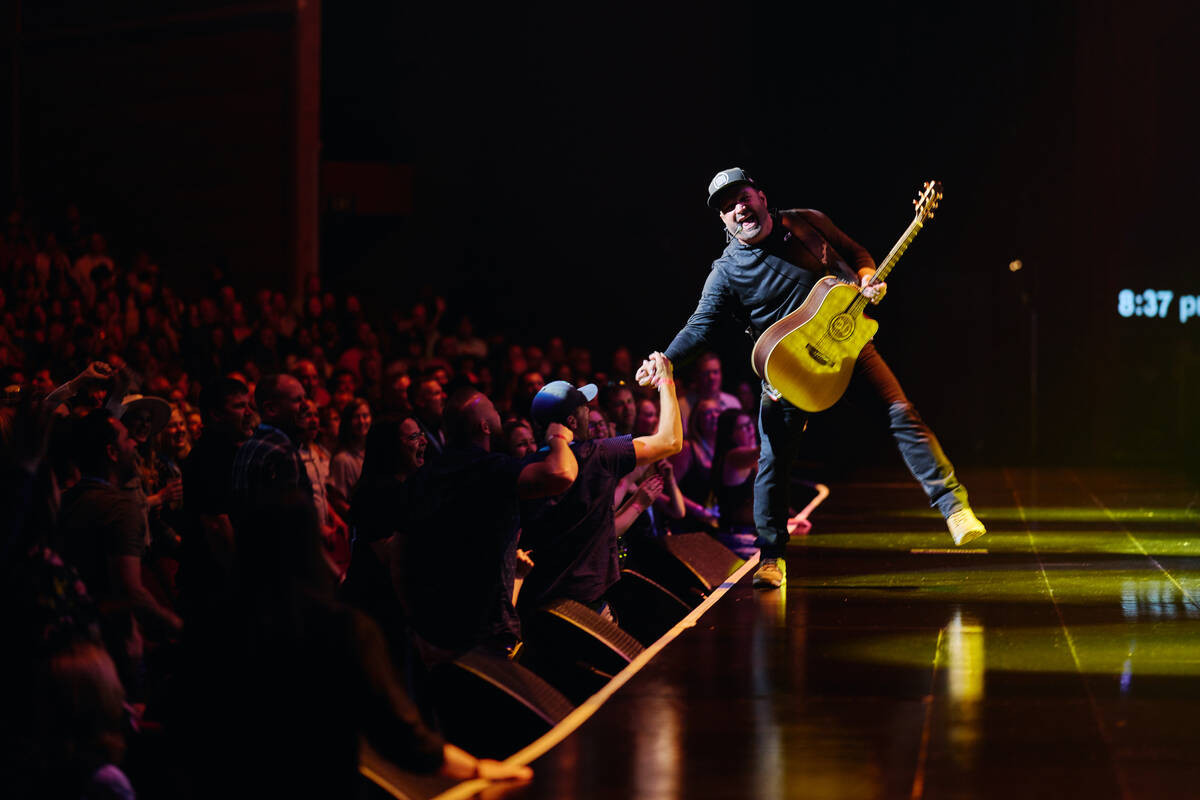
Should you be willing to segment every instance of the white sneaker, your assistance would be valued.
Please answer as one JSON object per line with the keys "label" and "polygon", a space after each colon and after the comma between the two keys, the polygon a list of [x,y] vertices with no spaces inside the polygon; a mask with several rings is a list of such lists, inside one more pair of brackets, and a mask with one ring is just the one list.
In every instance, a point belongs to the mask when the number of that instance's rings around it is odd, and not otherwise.
{"label": "white sneaker", "polygon": [[783,558],[769,558],[763,559],[753,577],[752,583],[755,588],[780,588],[786,581],[786,564]]}
{"label": "white sneaker", "polygon": [[965,507],[950,515],[946,521],[951,535],[955,544],[960,546],[979,538],[987,533],[986,528],[969,507]]}

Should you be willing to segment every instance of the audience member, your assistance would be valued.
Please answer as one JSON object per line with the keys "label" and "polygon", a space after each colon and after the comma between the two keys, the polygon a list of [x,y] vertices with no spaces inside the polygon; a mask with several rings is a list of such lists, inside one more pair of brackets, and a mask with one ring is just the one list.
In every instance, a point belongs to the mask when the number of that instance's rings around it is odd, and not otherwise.
{"label": "audience member", "polygon": [[190,637],[184,689],[188,756],[197,796],[263,797],[267,796],[350,797],[359,792],[358,757],[360,737],[364,737],[378,753],[400,767],[419,773],[438,773],[453,778],[528,779],[533,773],[526,767],[509,767],[494,761],[480,761],[429,731],[399,683],[380,629],[367,616],[333,601],[331,580],[323,565],[314,510],[309,492],[287,489],[262,495],[262,501],[249,509],[238,532],[238,578],[234,595],[217,624],[201,628]]}
{"label": "audience member", "polygon": [[184,497],[185,527],[179,578],[180,602],[186,616],[209,609],[225,589],[232,573],[234,546],[232,519],[234,514],[231,475],[239,446],[251,437],[254,427],[248,387],[243,382],[233,378],[217,378],[204,387],[200,395],[199,407],[205,421],[202,435],[196,443],[183,467],[183,480],[188,489]]}
{"label": "audience member", "polygon": [[35,687],[40,712],[34,718],[33,733],[36,763],[30,765],[39,776],[37,796],[51,798],[111,798],[115,800],[133,800],[136,795],[130,780],[120,767],[126,750],[124,730],[126,725],[125,694],[113,660],[101,645],[90,642],[76,642],[68,645],[51,656]]}
{"label": "audience member", "polygon": [[232,486],[235,530],[238,524],[237,517],[270,492],[294,489],[311,498],[312,488],[298,450],[304,390],[297,380],[287,375],[272,374],[264,377],[255,389],[255,401],[262,420],[249,439],[239,446],[232,469]]}
{"label": "audience member", "polygon": [[446,433],[443,427],[443,418],[447,396],[442,383],[429,374],[410,385],[409,396],[415,418],[426,438],[428,446],[435,457],[440,456],[446,445]]}
{"label": "audience member", "polygon": [[560,494],[572,485],[579,469],[568,445],[574,435],[557,422],[548,425],[546,435],[549,448],[544,459],[527,464],[493,448],[493,439],[500,437],[502,425],[492,401],[474,389],[458,389],[445,408],[445,420],[448,442],[442,456],[406,480],[393,564],[399,593],[427,662],[434,662],[480,645],[501,653],[512,651],[520,639],[520,626],[512,601],[516,569],[516,550],[520,500]]}
{"label": "audience member", "polygon": [[332,506],[328,491],[331,458],[329,453],[316,441],[319,434],[319,424],[317,406],[312,400],[306,398],[302,405],[299,451],[312,487],[314,507],[317,513],[318,524],[327,557],[339,577],[344,575],[350,561],[350,533],[342,515]]}
{"label": "audience member", "polygon": [[361,398],[355,398],[342,409],[338,447],[333,456],[330,466],[329,498],[338,514],[344,517],[349,515],[350,500],[362,469],[366,439],[372,423],[371,411],[367,402]]}
{"label": "audience member", "polygon": [[341,415],[340,410],[332,405],[318,407],[319,433],[317,443],[327,452],[331,454],[336,450],[340,432]]}
{"label": "audience member", "polygon": [[756,551],[757,532],[753,518],[754,484],[758,462],[757,426],[754,419],[746,412],[739,409],[729,409],[721,412],[718,422],[716,444],[711,477],[720,512],[720,526],[717,537],[739,556],[746,558]]}
{"label": "audience member", "polygon": [[705,527],[715,526],[718,522],[712,478],[712,466],[717,438],[717,425],[721,412],[718,401],[711,399],[704,399],[697,402],[691,413],[683,449],[673,460],[680,487],[683,494],[689,522]]}
{"label": "audience member", "polygon": [[630,385],[622,383],[607,386],[600,399],[600,403],[605,412],[616,436],[631,435],[633,431],[637,412],[634,394]]}
{"label": "audience member", "polygon": [[296,378],[304,389],[307,397],[314,402],[318,408],[328,405],[331,401],[331,397],[329,393],[324,387],[316,364],[310,359],[299,359],[290,371],[292,376]]}
{"label": "audience member", "polygon": [[651,358],[663,366],[657,384],[662,410],[658,428],[651,436],[634,438],[628,434],[609,439],[588,440],[589,403],[596,398],[597,388],[591,384],[578,389],[564,382],[549,383],[535,398],[533,406],[534,422],[546,430],[545,439],[550,442],[550,426],[562,426],[578,440],[573,452],[579,464],[579,478],[565,494],[522,506],[523,544],[532,551],[535,564],[522,588],[521,607],[534,608],[560,596],[575,600],[603,613],[609,613],[603,595],[620,577],[613,504],[618,481],[638,466],[646,465],[677,453],[682,445],[682,432],[670,366],[657,352]]}
{"label": "audience member", "polygon": [[142,652],[141,626],[160,636],[179,634],[183,621],[154,597],[142,582],[142,558],[147,548],[145,515],[135,496],[119,488],[136,477],[135,444],[123,424],[106,409],[98,409],[77,422],[73,434],[81,479],[63,495],[58,535],[64,557],[79,570],[84,582],[102,609],[101,628],[109,650],[121,668],[122,681],[131,693],[139,689]]}
{"label": "audience member", "polygon": [[716,401],[721,411],[743,407],[737,397],[722,390],[723,374],[720,358],[715,354],[710,352],[701,356],[693,366],[689,390],[681,397],[680,406],[685,420],[690,418],[691,409],[701,400],[708,399]]}
{"label": "audience member", "polygon": [[515,458],[522,459],[538,449],[532,428],[528,422],[523,419],[513,419],[503,423],[504,451]]}

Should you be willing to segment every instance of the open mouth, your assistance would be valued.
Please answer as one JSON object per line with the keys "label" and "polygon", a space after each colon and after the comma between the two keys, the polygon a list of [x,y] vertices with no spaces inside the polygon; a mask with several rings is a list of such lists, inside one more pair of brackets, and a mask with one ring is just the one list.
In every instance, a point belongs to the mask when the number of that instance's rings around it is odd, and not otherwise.
{"label": "open mouth", "polygon": [[747,214],[735,219],[735,227],[740,231],[745,231],[754,229],[758,227],[757,217],[753,214]]}

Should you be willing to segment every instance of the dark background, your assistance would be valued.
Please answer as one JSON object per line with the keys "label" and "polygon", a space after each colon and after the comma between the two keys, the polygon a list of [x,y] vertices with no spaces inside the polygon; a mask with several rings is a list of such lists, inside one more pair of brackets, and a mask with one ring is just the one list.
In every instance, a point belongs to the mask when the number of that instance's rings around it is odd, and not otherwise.
{"label": "dark background", "polygon": [[[664,347],[693,308],[709,264],[724,244],[719,222],[704,205],[704,187],[716,170],[739,164],[758,178],[773,205],[818,207],[881,259],[912,218],[910,202],[925,179],[944,181],[944,204],[892,274],[876,343],[956,461],[1196,465],[1200,443],[1200,319],[1178,322],[1178,294],[1200,294],[1188,233],[1199,206],[1195,144],[1200,138],[1194,86],[1200,13],[1191,1],[835,4],[490,4],[337,3],[325,0],[322,17],[321,161],[405,166],[389,211],[374,213],[325,196],[320,267],[327,286],[360,293],[379,309],[408,305],[425,286],[475,314],[480,329],[508,328],[517,340],[540,341],[552,334],[595,348],[600,359],[621,342],[638,352]],[[5,127],[5,186],[18,186],[30,207],[60,208],[70,196],[150,248],[185,282],[215,259],[228,262],[243,288],[283,284],[291,261],[293,6],[206,2],[8,3],[5,19],[20,21],[19,56],[3,65],[20,118]],[[850,412],[837,410],[814,423],[813,443],[893,459],[888,442],[866,435]],[[1177,296],[1166,320],[1119,317],[1116,297],[1122,288],[1173,290]],[[746,374],[750,341],[734,329],[723,345],[729,377]]]}

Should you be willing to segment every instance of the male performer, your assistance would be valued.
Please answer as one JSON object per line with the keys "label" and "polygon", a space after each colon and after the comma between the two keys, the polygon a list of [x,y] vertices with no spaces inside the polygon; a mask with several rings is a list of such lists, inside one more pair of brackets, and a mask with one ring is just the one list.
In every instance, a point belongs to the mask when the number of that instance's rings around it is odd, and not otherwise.
{"label": "male performer", "polygon": [[[708,338],[717,320],[727,315],[748,321],[755,336],[800,306],[819,277],[836,270],[858,286],[871,303],[878,303],[886,292],[886,283],[869,284],[876,267],[868,252],[838,229],[826,216],[814,210],[794,209],[770,213],[766,196],[743,169],[733,168],[717,173],[708,186],[708,205],[717,211],[730,239],[722,255],[714,261],[696,310],[665,351],[666,358],[677,364],[708,350]],[[868,342],[855,365],[852,385],[864,382],[886,407],[892,434],[907,465],[934,505],[943,513],[955,543],[961,545],[987,533],[971,509],[966,492],[932,432],[920,418],[886,363]],[[754,585],[776,589],[784,583],[790,472],[805,420],[805,412],[764,390],[759,421],[761,449],[755,486],[754,515],[762,561],[754,577]],[[656,374],[655,366],[647,360],[638,371],[638,381],[646,385]]]}

